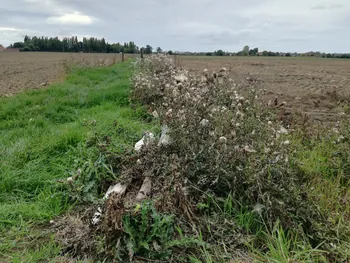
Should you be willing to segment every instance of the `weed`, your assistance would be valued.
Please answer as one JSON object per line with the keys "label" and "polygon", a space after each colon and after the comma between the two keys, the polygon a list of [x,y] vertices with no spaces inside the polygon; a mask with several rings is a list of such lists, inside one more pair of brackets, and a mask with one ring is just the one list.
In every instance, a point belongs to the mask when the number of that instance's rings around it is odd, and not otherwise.
{"label": "weed", "polygon": [[97,248],[102,258],[106,256],[122,261],[128,260],[132,262],[134,258],[143,258],[155,260],[169,260],[173,253],[173,249],[180,248],[184,249],[186,248],[200,245],[204,245],[204,242],[196,238],[188,238],[184,236],[181,229],[175,226],[174,216],[160,213],[156,210],[152,202],[144,202],[139,204],[132,210],[126,211],[120,216],[121,220],[121,227],[113,231],[112,227],[116,225],[115,218],[107,219],[113,221],[113,225],[108,223],[108,230],[97,236],[98,243]]}
{"label": "weed", "polygon": [[[334,142],[332,137],[322,134],[323,144],[319,141],[306,145],[308,139],[304,131],[301,141],[295,141],[289,131],[282,127],[273,109],[265,107],[259,98],[260,94],[254,83],[236,83],[229,76],[226,69],[221,69],[219,73],[194,74],[176,67],[171,59],[165,56],[151,56],[135,63],[136,72],[133,76],[133,99],[141,102],[157,112],[163,125],[167,127],[171,143],[165,147],[148,149],[140,159],[142,167],[138,166],[138,170],[149,171],[154,180],[154,196],[166,196],[180,188],[177,196],[186,196],[186,202],[193,204],[197,207],[191,211],[194,217],[204,214],[209,219],[200,221],[204,224],[209,224],[210,231],[204,232],[206,241],[217,242],[220,236],[233,236],[233,231],[228,229],[220,218],[232,214],[236,222],[245,234],[261,232],[261,228],[254,226],[257,221],[264,222],[264,228],[273,233],[277,220],[283,229],[293,236],[307,236],[312,247],[326,250],[330,259],[340,261],[346,259],[347,234],[350,229],[342,223],[347,217],[347,205],[335,205],[341,197],[346,198],[347,179],[348,145],[343,141],[347,139],[344,131]],[[332,180],[338,191],[331,199],[338,211],[345,208],[345,212],[334,216],[325,201],[327,197],[309,187],[320,181]],[[229,199],[217,210],[217,201],[225,197],[232,195],[231,199],[242,206],[237,209]],[[336,222],[340,222],[340,229],[328,221],[329,216]],[[241,244],[237,239],[232,243],[225,239],[223,244]],[[331,246],[337,243],[341,250],[337,252]],[[334,229],[340,230],[344,235],[335,234]],[[336,158],[331,150],[339,151]],[[330,140],[334,144],[331,148],[327,145]],[[203,224],[197,227],[203,230]]]}
{"label": "weed", "polygon": [[289,232],[285,232],[278,222],[277,222],[271,232],[265,233],[265,237],[266,251],[253,250],[257,255],[259,261],[264,262],[288,263],[291,262],[328,262],[323,255],[326,252],[321,250],[311,248],[309,244],[300,240],[298,236],[294,235]]}
{"label": "weed", "polygon": [[[128,97],[129,93],[129,76],[131,72],[127,62],[107,68],[73,69],[64,82],[52,85],[46,89],[25,92],[8,98],[0,98],[0,153],[1,157],[0,168],[0,229],[1,237],[0,248],[1,258],[13,259],[22,257],[21,250],[27,246],[26,236],[33,236],[33,230],[39,223],[44,228],[46,223],[70,209],[76,203],[97,200],[104,191],[102,182],[115,180],[118,171],[108,164],[115,157],[107,152],[129,152],[144,130],[151,130],[155,123],[143,122],[142,110],[129,107]],[[67,178],[76,175],[80,168],[81,176],[73,188],[67,184]],[[105,141],[101,138],[111,138],[108,144],[102,145]],[[83,124],[94,120],[96,125],[85,125]],[[31,258],[29,249],[26,258]],[[117,131],[124,130],[123,134]]]}

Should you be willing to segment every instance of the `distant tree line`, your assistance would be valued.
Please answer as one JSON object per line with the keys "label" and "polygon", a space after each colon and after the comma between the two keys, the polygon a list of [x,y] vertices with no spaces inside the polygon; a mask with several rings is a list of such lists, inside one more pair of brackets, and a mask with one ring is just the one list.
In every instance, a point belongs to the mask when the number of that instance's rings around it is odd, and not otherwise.
{"label": "distant tree line", "polygon": [[266,51],[259,52],[259,48],[255,48],[251,49],[249,46],[245,46],[241,51],[235,52],[226,52],[222,50],[218,50],[213,52],[194,52],[196,53],[186,52],[180,54],[187,55],[193,55],[220,56],[267,56],[272,57],[277,56],[292,57],[310,57],[331,58],[339,58],[350,59],[350,53],[332,53],[334,54],[329,53],[313,52],[313,51],[305,53],[301,53],[281,52]]}
{"label": "distant tree line", "polygon": [[[104,38],[100,39],[92,37],[88,38],[84,37],[80,42],[77,37],[78,36],[66,37],[61,39],[57,37],[35,37],[37,36],[30,37],[26,35],[23,42],[16,42],[8,47],[11,48],[18,48],[22,51],[35,51],[58,52],[73,52],[96,53],[119,53],[121,52],[134,54],[142,52],[145,54],[153,54],[153,47],[149,45],[140,48],[131,41],[123,44],[119,43],[107,43]],[[221,49],[213,52],[174,52],[170,50],[166,53],[171,54],[192,55],[221,56],[263,56],[308,57],[333,58],[339,58],[350,59],[350,53],[328,53],[314,52],[300,53],[264,51],[260,52],[258,48],[251,48],[246,44],[241,51],[235,52],[226,52]],[[162,53],[163,51],[159,46],[156,50],[157,53]]]}
{"label": "distant tree line", "polygon": [[[10,45],[10,48],[18,48],[22,51],[34,51],[57,52],[73,52],[96,53],[118,53],[122,52],[127,53],[139,53],[140,51],[139,47],[133,42],[124,43],[124,44],[119,43],[115,43],[111,44],[106,42],[104,38],[100,39],[92,37],[88,38],[84,37],[80,42],[77,37],[78,36],[66,37],[61,39],[57,37],[52,38],[44,37],[35,37],[37,36],[30,37],[26,35],[23,42],[16,42]],[[152,48],[149,44],[144,48],[144,53],[148,54],[152,53]]]}

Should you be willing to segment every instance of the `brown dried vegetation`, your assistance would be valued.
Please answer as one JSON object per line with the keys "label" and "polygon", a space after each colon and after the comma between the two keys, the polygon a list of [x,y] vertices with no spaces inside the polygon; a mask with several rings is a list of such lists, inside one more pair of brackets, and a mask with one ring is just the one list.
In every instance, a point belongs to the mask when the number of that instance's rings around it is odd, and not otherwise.
{"label": "brown dried vegetation", "polygon": [[[288,247],[288,255],[285,262],[316,262],[326,259],[341,262],[347,259],[349,226],[335,223],[336,215],[331,215],[327,205],[320,209],[321,202],[310,189],[316,183],[299,161],[298,147],[310,147],[305,144],[295,145],[296,138],[306,139],[309,133],[296,137],[290,127],[297,127],[282,101],[268,107],[262,99],[266,92],[258,87],[259,83],[253,79],[242,81],[233,79],[226,68],[220,69],[218,73],[205,71],[199,74],[176,67],[168,56],[157,55],[138,60],[134,64],[135,70],[132,80],[132,100],[143,104],[153,116],[159,117],[162,130],[159,143],[151,142],[132,156],[125,157],[118,182],[128,187],[125,194],[113,194],[104,202],[101,223],[97,226],[90,225],[89,235],[93,233],[95,257],[122,261],[146,258],[150,260],[170,260],[176,262],[200,259],[207,262],[221,261],[230,262],[241,248],[247,252],[247,244],[270,254],[274,246],[265,242],[273,243],[275,235],[285,238],[292,236],[293,244]],[[342,177],[337,198],[347,196],[348,179]],[[137,195],[146,181],[151,186],[143,202],[137,200]],[[349,217],[348,205],[346,200],[339,209],[347,212],[341,216],[343,220]],[[346,154],[341,157],[342,163],[346,163],[350,158]],[[87,228],[79,222],[77,228]],[[296,252],[302,245],[303,253]],[[336,134],[330,134],[328,138],[333,139]],[[335,234],[335,226],[341,234]],[[65,236],[59,235],[61,240],[66,240]],[[285,236],[280,231],[285,231],[289,234]],[[71,245],[75,254],[79,252]],[[262,236],[270,234],[271,239]],[[308,138],[309,144],[315,139]],[[314,248],[322,248],[321,252]],[[220,251],[219,256],[214,251]]]}

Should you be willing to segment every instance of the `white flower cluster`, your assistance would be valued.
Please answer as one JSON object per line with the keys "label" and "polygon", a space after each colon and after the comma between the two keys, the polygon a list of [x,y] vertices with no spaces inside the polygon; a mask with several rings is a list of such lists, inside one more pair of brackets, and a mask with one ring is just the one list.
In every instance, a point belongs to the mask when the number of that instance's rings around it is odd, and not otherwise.
{"label": "white flower cluster", "polygon": [[[135,64],[136,71],[132,79],[134,97],[147,105],[153,105],[161,121],[167,125],[170,133],[174,133],[175,141],[177,137],[190,143],[197,143],[194,137],[201,138],[201,143],[208,144],[216,142],[223,143],[239,149],[243,152],[253,154],[257,152],[264,154],[275,153],[279,159],[285,159],[283,153],[290,142],[286,138],[288,131],[277,123],[268,120],[266,121],[261,117],[264,113],[260,111],[259,105],[261,105],[257,91],[251,87],[243,87],[230,78],[226,68],[219,69],[219,73],[214,72],[210,73],[206,70],[199,74],[193,73],[183,69],[176,68],[171,58],[165,55],[153,55],[141,60],[137,60]],[[208,134],[209,138],[203,139],[204,134]],[[265,135],[265,139],[260,138]]]}

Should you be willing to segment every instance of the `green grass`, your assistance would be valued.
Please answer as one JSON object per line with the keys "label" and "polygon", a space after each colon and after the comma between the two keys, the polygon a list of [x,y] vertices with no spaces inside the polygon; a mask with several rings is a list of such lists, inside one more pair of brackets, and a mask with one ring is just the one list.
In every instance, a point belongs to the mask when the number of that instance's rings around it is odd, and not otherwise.
{"label": "green grass", "polygon": [[[53,85],[46,89],[25,92],[9,98],[0,98],[0,253],[0,258],[6,258],[13,262],[36,262],[42,259],[52,258],[60,250],[50,242],[41,247],[36,247],[37,240],[42,239],[43,231],[33,231],[38,225],[45,226],[50,220],[72,208],[73,204],[70,200],[66,186],[57,180],[64,180],[71,175],[74,169],[87,158],[91,163],[101,158],[95,147],[89,147],[86,142],[95,138],[96,134],[111,137],[111,146],[114,150],[121,149],[132,149],[133,145],[141,136],[143,131],[154,129],[154,123],[148,123],[143,119],[144,113],[140,108],[130,107],[128,98],[129,94],[129,77],[131,73],[129,62],[106,68],[84,69],[78,69],[69,74],[64,82]],[[36,252],[28,252],[32,247]]]}
{"label": "green grass", "polygon": [[327,262],[326,260],[322,255],[323,251],[316,249],[312,249],[307,242],[302,242],[298,237],[284,231],[282,227],[277,223],[271,233],[265,233],[266,251],[263,252],[255,249],[255,255],[258,261],[259,262],[278,263],[301,262]]}

